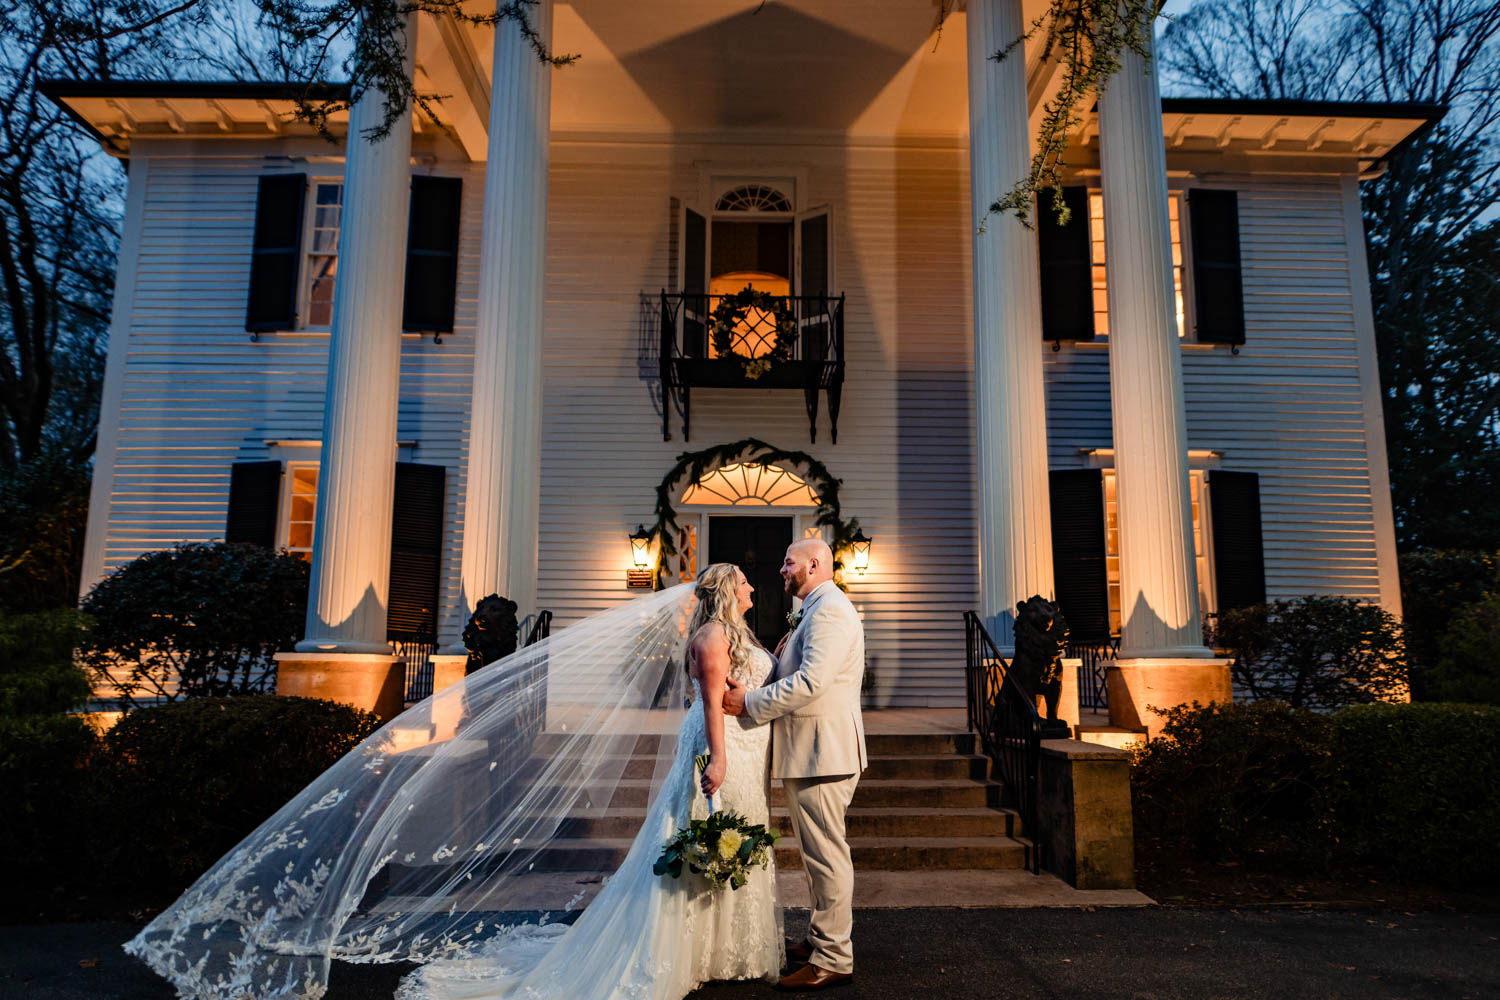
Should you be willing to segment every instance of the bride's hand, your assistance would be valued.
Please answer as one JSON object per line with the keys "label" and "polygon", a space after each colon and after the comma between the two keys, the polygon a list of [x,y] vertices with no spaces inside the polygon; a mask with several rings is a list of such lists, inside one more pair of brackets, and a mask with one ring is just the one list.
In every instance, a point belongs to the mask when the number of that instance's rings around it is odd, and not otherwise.
{"label": "bride's hand", "polygon": [[701,783],[705,796],[713,796],[722,785],[726,776],[727,764],[723,759],[716,757],[711,759],[708,765],[702,773]]}

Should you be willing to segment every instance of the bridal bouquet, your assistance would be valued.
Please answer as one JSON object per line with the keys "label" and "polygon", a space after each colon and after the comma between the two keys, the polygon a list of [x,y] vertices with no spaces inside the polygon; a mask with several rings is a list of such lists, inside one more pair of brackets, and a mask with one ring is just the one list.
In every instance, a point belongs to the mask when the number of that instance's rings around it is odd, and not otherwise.
{"label": "bridal bouquet", "polygon": [[[693,873],[704,875],[715,889],[737,889],[745,885],[751,866],[767,867],[771,849],[779,839],[777,833],[757,824],[753,825],[736,813],[721,810],[710,814],[706,820],[692,820],[666,843],[652,871],[659,876],[680,877],[685,863]],[[704,755],[697,758],[700,769],[706,766],[708,757]]]}

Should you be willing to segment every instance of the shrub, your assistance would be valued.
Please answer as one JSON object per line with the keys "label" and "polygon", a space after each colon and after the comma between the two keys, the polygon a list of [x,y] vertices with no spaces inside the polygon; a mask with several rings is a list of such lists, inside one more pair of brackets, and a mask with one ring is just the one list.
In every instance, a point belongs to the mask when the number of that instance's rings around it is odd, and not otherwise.
{"label": "shrub", "polygon": [[1442,699],[1428,680],[1442,659],[1440,645],[1455,615],[1491,594],[1500,593],[1500,558],[1493,552],[1458,550],[1430,550],[1402,554],[1399,559],[1403,613],[1414,700]]}
{"label": "shrub", "polygon": [[377,718],[367,712],[330,701],[270,695],[229,698],[203,698],[130,712],[105,735],[112,807],[118,827],[114,845],[121,854],[118,870],[130,869],[146,884],[161,878],[184,887],[297,793],[379,727]]}
{"label": "shrub", "polygon": [[1348,705],[1406,698],[1408,689],[1401,627],[1394,617],[1376,605],[1363,604],[1351,598],[1310,596],[1300,599],[1263,604],[1221,613],[1214,630],[1213,644],[1233,651],[1235,659],[1231,669],[1237,690],[1253,700],[1280,700],[1298,708],[1332,709]]}
{"label": "shrub", "polygon": [[0,857],[7,859],[9,871],[6,894],[11,906],[18,907],[40,891],[75,875],[81,864],[91,863],[97,856],[90,842],[98,813],[100,788],[94,781],[100,746],[95,730],[77,716],[54,715],[0,719],[0,801],[5,803],[5,819],[0,824]]}
{"label": "shrub", "polygon": [[1209,860],[1267,854],[1279,863],[1371,866],[1401,875],[1440,880],[1493,883],[1500,878],[1500,786],[1492,780],[1500,760],[1493,734],[1500,722],[1500,708],[1457,704],[1370,704],[1322,714],[1270,701],[1243,704],[1181,707],[1168,711],[1163,735],[1133,751],[1131,780],[1137,834],[1187,842]]}
{"label": "shrub", "polygon": [[142,697],[172,701],[189,697],[245,694],[274,689],[275,652],[290,650],[303,632],[309,579],[308,564],[292,556],[249,544],[187,544],[143,555],[99,583],[81,605],[94,621],[83,653],[86,662],[99,676],[116,666],[115,680],[126,702],[139,705]]}
{"label": "shrub", "polygon": [[0,476],[0,605],[0,610],[22,613],[72,606],[77,601],[91,480],[88,464],[48,454]]}
{"label": "shrub", "polygon": [[1500,787],[1493,778],[1500,766],[1495,734],[1500,725],[1500,708],[1459,704],[1357,705],[1332,716],[1332,752],[1338,764],[1337,784],[1331,789],[1335,804],[1338,835],[1343,853],[1355,859],[1417,875],[1450,881],[1493,882],[1500,877]]}
{"label": "shrub", "polygon": [[1139,831],[1150,835],[1190,841],[1201,854],[1214,859],[1236,855],[1253,845],[1280,844],[1295,852],[1305,846],[1301,839],[1314,812],[1328,771],[1328,717],[1272,701],[1240,705],[1181,706],[1167,710],[1162,735],[1135,749],[1131,771],[1133,804]]}
{"label": "shrub", "polygon": [[74,709],[90,697],[90,685],[87,673],[74,663],[73,654],[82,634],[83,617],[75,611],[64,609],[47,612],[0,616],[0,717],[54,714]]}
{"label": "shrub", "polygon": [[1446,701],[1500,705],[1500,592],[1488,596],[1455,612],[1437,644],[1435,665],[1426,678],[1427,689],[1434,698]]}

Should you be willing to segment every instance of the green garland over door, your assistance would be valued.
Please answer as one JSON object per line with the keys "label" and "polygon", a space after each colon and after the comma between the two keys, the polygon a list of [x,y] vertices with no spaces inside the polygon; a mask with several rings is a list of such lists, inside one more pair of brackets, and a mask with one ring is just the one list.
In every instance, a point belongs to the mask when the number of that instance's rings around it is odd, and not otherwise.
{"label": "green garland over door", "polygon": [[663,566],[678,553],[676,542],[679,526],[673,500],[676,488],[685,477],[694,483],[721,466],[737,461],[759,464],[787,464],[799,466],[806,474],[805,479],[820,500],[815,524],[830,528],[833,536],[830,544],[834,554],[834,580],[841,589],[845,589],[842,577],[843,557],[849,551],[851,539],[859,530],[858,520],[843,518],[839,497],[840,480],[834,477],[820,461],[805,452],[783,450],[756,438],[748,438],[693,452],[683,452],[656,489],[656,520],[650,532],[658,544],[655,576],[657,589],[663,589]]}

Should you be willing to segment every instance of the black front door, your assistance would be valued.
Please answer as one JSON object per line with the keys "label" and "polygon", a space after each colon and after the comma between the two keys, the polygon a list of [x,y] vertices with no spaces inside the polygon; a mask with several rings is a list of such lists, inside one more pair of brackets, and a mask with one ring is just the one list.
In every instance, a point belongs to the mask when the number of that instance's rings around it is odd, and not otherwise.
{"label": "black front door", "polygon": [[792,517],[730,516],[710,516],[709,559],[711,563],[728,562],[739,566],[754,589],[754,606],[746,616],[747,623],[766,648],[773,649],[786,630],[786,615],[790,611],[791,599],[786,595],[779,571],[792,538],[793,521]]}

